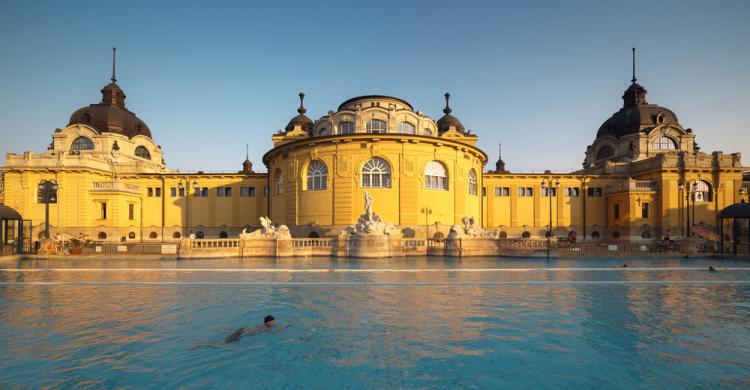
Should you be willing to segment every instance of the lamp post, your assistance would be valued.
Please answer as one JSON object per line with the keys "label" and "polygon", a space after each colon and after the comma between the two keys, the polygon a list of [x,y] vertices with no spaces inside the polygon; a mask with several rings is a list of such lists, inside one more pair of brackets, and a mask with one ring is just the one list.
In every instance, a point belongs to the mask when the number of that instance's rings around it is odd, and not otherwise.
{"label": "lamp post", "polygon": [[431,213],[432,215],[432,209],[427,207],[424,207],[419,211],[425,215],[426,234],[426,238],[429,239],[429,228],[428,217]]}
{"label": "lamp post", "polygon": [[49,238],[49,203],[57,203],[57,195],[58,185],[55,180],[48,180],[44,179],[38,185],[37,203],[45,203],[45,238]]}
{"label": "lamp post", "polygon": [[557,194],[560,184],[558,179],[552,179],[552,177],[542,178],[541,187],[544,191],[545,188],[549,199],[549,222],[547,236],[547,258],[550,258],[551,242],[553,228],[552,227],[552,195],[557,196]]}
{"label": "lamp post", "polygon": [[695,197],[698,189],[698,185],[697,181],[693,180],[691,185],[692,193],[691,199],[692,205],[692,214],[691,229],[691,233],[692,231],[692,226],[695,226]]}
{"label": "lamp post", "polygon": [[183,177],[179,179],[178,185],[179,191],[183,192],[186,198],[185,203],[185,224],[183,236],[187,236],[189,225],[189,190],[192,184],[194,191],[198,191],[199,189],[196,178]]}

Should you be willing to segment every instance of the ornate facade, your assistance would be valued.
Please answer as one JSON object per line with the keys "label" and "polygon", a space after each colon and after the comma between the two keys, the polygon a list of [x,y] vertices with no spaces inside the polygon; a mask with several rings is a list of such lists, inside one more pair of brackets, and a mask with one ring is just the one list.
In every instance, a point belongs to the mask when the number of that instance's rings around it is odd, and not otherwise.
{"label": "ornate facade", "polygon": [[623,96],[623,107],[601,125],[592,144],[587,148],[582,170],[576,172],[523,174],[508,171],[500,158],[493,170],[483,172],[489,156],[477,146],[477,137],[452,114],[447,93],[442,118],[434,120],[402,99],[378,95],[360,96],[346,101],[315,121],[307,117],[301,93],[299,110],[283,130],[272,135],[273,148],[262,157],[268,173],[255,173],[249,160],[244,160],[241,171],[225,173],[185,173],[167,168],[162,147],[156,144],[147,125],[125,107],[125,96],[113,73],[112,82],[102,89],[102,101],[75,111],[64,129],[55,130],[49,148],[41,153],[7,154],[0,184],[0,202],[16,210],[33,223],[32,241],[44,232],[45,207],[38,195],[38,184],[45,179],[57,182],[57,196],[50,208],[51,232],[108,241],[171,241],[192,233],[199,238],[236,236],[245,227],[255,227],[261,215],[288,226],[294,237],[334,235],[364,213],[360,199],[366,190],[378,205],[382,219],[402,229],[407,237],[446,236],[450,227],[468,217],[475,218],[479,226],[508,238],[543,238],[550,229],[554,236],[575,236],[579,240],[644,240],[685,236],[692,225],[717,231],[717,214],[722,208],[747,198],[740,154],[704,153],[698,149],[692,129],[682,127],[673,111],[646,102],[646,90],[633,79]]}

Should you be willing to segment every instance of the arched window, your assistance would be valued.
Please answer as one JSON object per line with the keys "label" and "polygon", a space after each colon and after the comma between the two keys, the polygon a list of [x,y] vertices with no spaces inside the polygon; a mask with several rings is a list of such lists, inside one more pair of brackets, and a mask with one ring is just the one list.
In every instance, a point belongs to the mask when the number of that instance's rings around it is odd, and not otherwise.
{"label": "arched window", "polygon": [[591,233],[591,238],[598,239],[600,236],[599,232],[595,231]]}
{"label": "arched window", "polygon": [[612,238],[615,239],[619,239],[620,237],[620,233],[618,231],[614,231],[612,234]]}
{"label": "arched window", "polygon": [[205,233],[202,231],[198,231],[195,236],[199,239],[203,239],[205,237]]}
{"label": "arched window", "polygon": [[705,181],[701,180],[693,183],[693,198],[695,202],[712,202],[713,198],[711,189],[711,185]]}
{"label": "arched window", "polygon": [[88,137],[82,136],[80,136],[74,140],[71,146],[71,150],[73,151],[88,150],[92,150],[94,149],[94,145],[92,141]]}
{"label": "arched window", "polygon": [[221,231],[219,235],[219,238],[228,238],[228,233],[225,231]]}
{"label": "arched window", "polygon": [[651,236],[650,232],[646,231],[644,231],[641,235],[642,239],[650,239],[651,237]]}
{"label": "arched window", "polygon": [[521,236],[523,238],[530,238],[530,233],[528,231],[524,231]]}
{"label": "arched window", "polygon": [[653,141],[653,149],[660,150],[676,150],[677,148],[675,141],[670,138],[665,136],[661,136]]}
{"label": "arched window", "polygon": [[408,122],[400,122],[398,125],[397,129],[399,133],[408,134],[415,134],[416,130],[414,125]]}
{"label": "arched window", "polygon": [[150,152],[148,151],[146,147],[142,146],[138,146],[135,150],[135,154],[136,156],[141,158],[150,160],[151,158]]}
{"label": "arched window", "polygon": [[469,194],[473,195],[477,195],[477,177],[475,172],[474,169],[470,169],[468,176],[468,190]]}
{"label": "arched window", "polygon": [[98,239],[101,240],[105,240],[107,238],[107,234],[104,232],[99,232],[98,235]]}
{"label": "arched window", "polygon": [[499,237],[499,238],[503,238],[503,239],[507,238],[507,232],[503,231],[502,231],[498,233]]}
{"label": "arched window", "polygon": [[596,159],[599,160],[612,156],[614,153],[613,147],[609,145],[605,145],[599,149],[596,155]]}
{"label": "arched window", "polygon": [[446,170],[444,165],[437,161],[431,161],[426,164],[425,169],[425,185],[427,189],[433,189],[448,190],[448,183]]}
{"label": "arched window", "polygon": [[433,134],[433,132],[429,129],[425,128],[424,130],[423,128],[423,132],[422,135],[427,136],[432,136]]}
{"label": "arched window", "polygon": [[180,239],[181,237],[181,233],[179,232],[174,232],[173,234],[173,238],[176,239]]}
{"label": "arched window", "polygon": [[318,233],[315,231],[313,231],[309,233],[308,237],[311,238],[318,238],[320,237]]}
{"label": "arched window", "polygon": [[330,130],[328,127],[324,127],[320,129],[318,133],[318,136],[326,136],[330,135]]}
{"label": "arched window", "polygon": [[327,187],[327,178],[328,172],[327,167],[325,163],[319,160],[315,160],[310,163],[307,170],[307,190],[325,190]]}
{"label": "arched window", "polygon": [[275,188],[275,194],[279,194],[283,193],[283,175],[281,170],[277,169],[274,176]]}
{"label": "arched window", "polygon": [[354,133],[354,122],[345,121],[344,122],[340,122],[339,127],[339,134],[350,134]]}
{"label": "arched window", "polygon": [[362,186],[368,188],[391,188],[391,170],[389,165],[385,160],[376,157],[367,161],[362,168]]}
{"label": "arched window", "polygon": [[136,237],[136,236],[135,232],[131,232],[128,234],[128,238],[131,239],[135,239]]}
{"label": "arched window", "polygon": [[369,133],[387,133],[388,128],[386,122],[381,120],[370,120],[366,125],[366,132]]}

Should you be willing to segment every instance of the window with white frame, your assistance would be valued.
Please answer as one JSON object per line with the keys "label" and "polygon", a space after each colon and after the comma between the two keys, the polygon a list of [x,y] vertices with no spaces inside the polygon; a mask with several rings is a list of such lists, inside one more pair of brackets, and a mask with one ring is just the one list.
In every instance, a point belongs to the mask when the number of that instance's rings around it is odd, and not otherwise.
{"label": "window with white frame", "polygon": [[399,133],[408,134],[415,134],[416,130],[415,126],[411,123],[407,122],[400,122],[398,125],[397,129]]}
{"label": "window with white frame", "polygon": [[362,168],[362,186],[368,188],[391,188],[391,169],[389,165],[385,160],[376,157],[367,161]]}
{"label": "window with white frame", "polygon": [[354,133],[354,123],[349,121],[344,121],[339,123],[339,134],[350,134]]}
{"label": "window with white frame", "polygon": [[425,169],[425,185],[427,189],[431,189],[448,190],[448,181],[447,172],[445,166],[441,163],[437,161],[431,161],[426,164]]}
{"label": "window with white frame", "polygon": [[676,150],[677,148],[675,141],[669,137],[665,136],[661,136],[653,141],[653,148],[657,150]]}
{"label": "window with white frame", "polygon": [[74,140],[71,146],[71,150],[73,151],[88,150],[93,150],[94,146],[93,141],[87,137],[83,136],[80,136]]}
{"label": "window with white frame", "polygon": [[387,133],[388,127],[386,122],[381,120],[370,120],[366,125],[366,132],[369,133]]}
{"label": "window with white frame", "polygon": [[150,153],[146,147],[142,146],[138,146],[135,150],[135,155],[138,157],[150,160],[152,158],[151,157]]}
{"label": "window with white frame", "polygon": [[283,193],[283,175],[281,170],[277,169],[275,173],[274,179],[275,181],[275,194],[279,194]]}
{"label": "window with white frame", "polygon": [[427,136],[432,136],[433,134],[433,133],[430,129],[424,128],[426,129],[423,129],[422,135]]}
{"label": "window with white frame", "polygon": [[477,177],[475,172],[472,168],[469,172],[467,182],[468,180],[468,190],[469,194],[473,195],[477,195]]}
{"label": "window with white frame", "polygon": [[307,190],[325,190],[327,185],[327,178],[328,172],[327,167],[325,163],[319,160],[315,160],[310,163],[307,170]]}

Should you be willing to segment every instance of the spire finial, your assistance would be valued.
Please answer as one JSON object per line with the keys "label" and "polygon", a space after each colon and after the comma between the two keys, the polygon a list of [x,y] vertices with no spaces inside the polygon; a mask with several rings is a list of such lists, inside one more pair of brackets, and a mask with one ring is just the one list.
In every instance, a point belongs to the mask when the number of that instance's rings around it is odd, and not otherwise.
{"label": "spire finial", "polygon": [[117,81],[116,76],[116,49],[114,46],[112,49],[112,75],[111,80],[112,82],[116,82]]}
{"label": "spire finial", "polygon": [[300,106],[298,110],[297,109],[298,113],[303,114],[307,111],[306,110],[303,105],[305,94],[302,92],[299,93],[300,102]]}
{"label": "spire finial", "polygon": [[445,114],[449,114],[453,111],[452,110],[449,105],[450,94],[451,93],[447,92],[444,94],[446,102],[446,106],[443,111]]}
{"label": "spire finial", "polygon": [[498,144],[499,148],[499,157],[501,160],[502,152],[501,143]]}
{"label": "spire finial", "polygon": [[246,144],[246,160],[249,160],[249,144]]}
{"label": "spire finial", "polygon": [[632,49],[632,78],[631,82],[634,83],[637,81],[636,75],[635,62],[635,57],[636,49],[634,46]]}

